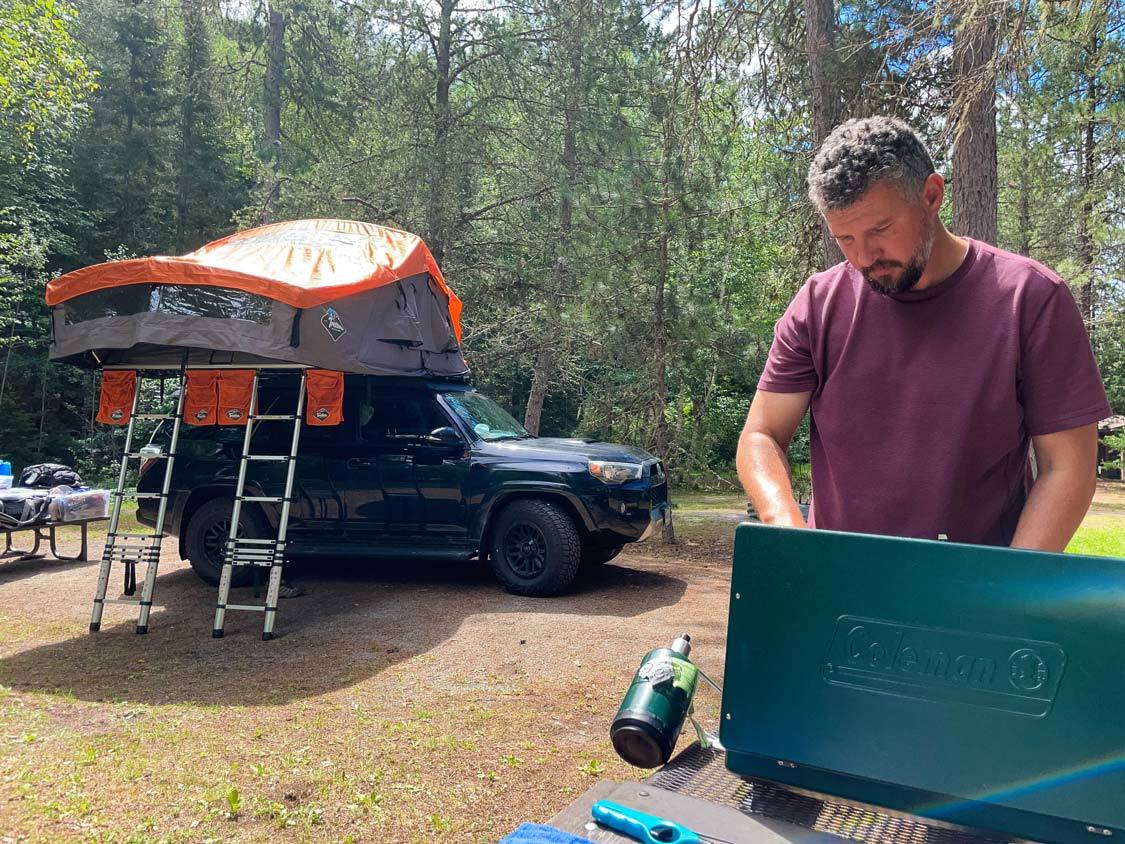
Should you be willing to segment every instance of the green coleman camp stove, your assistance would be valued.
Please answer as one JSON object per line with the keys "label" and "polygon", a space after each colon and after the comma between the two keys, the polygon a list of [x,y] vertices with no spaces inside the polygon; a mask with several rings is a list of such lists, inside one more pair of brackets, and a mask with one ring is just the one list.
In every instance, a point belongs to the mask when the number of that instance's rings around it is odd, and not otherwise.
{"label": "green coleman camp stove", "polygon": [[941,542],[742,524],[736,530],[721,727],[726,763],[734,772],[1040,842],[1084,844],[1125,838],[1125,563],[1124,559],[1026,551]]}

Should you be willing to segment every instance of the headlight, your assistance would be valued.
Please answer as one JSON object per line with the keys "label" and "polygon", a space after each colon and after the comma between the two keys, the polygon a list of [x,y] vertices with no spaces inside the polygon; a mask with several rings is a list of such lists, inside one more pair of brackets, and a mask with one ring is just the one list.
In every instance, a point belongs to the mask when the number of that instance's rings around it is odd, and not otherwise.
{"label": "headlight", "polygon": [[643,469],[642,464],[591,460],[588,463],[588,470],[595,477],[605,483],[618,484],[641,478]]}

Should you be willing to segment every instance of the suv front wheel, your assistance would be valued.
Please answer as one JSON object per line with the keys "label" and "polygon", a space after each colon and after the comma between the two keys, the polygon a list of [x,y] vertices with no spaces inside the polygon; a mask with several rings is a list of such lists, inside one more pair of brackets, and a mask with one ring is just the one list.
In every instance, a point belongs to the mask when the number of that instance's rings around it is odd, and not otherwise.
{"label": "suv front wheel", "polygon": [[544,597],[554,595],[566,588],[574,579],[581,561],[581,538],[572,518],[564,509],[552,503],[540,500],[519,500],[505,507],[499,515],[491,536],[489,559],[494,574],[509,592],[523,596]]}
{"label": "suv front wheel", "polygon": [[[192,514],[184,535],[185,551],[192,568],[201,579],[212,585],[218,585],[223,565],[223,550],[229,535],[234,499],[228,496],[220,496],[205,502]],[[251,538],[267,538],[270,534],[270,526],[264,514],[255,505],[242,504],[239,521],[239,536]],[[252,574],[249,566],[238,566],[233,569],[232,585],[239,586],[250,584]]]}

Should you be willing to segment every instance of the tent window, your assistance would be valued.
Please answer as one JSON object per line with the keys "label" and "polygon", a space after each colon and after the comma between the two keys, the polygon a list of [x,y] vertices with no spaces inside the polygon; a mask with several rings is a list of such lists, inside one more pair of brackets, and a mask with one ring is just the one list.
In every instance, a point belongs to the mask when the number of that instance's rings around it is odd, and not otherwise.
{"label": "tent window", "polygon": [[109,288],[85,294],[65,303],[66,324],[75,324],[102,318],[136,315],[146,313],[169,313],[179,315],[241,320],[267,326],[271,320],[272,304],[269,298],[243,291],[220,287],[176,285],[140,284]]}

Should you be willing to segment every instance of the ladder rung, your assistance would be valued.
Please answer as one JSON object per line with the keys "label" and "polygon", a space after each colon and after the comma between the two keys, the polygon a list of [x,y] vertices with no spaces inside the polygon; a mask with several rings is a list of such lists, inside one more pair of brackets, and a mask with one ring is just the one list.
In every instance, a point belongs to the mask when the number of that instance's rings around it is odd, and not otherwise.
{"label": "ladder rung", "polygon": [[145,454],[143,455],[138,452],[134,453],[127,453],[123,456],[127,458],[138,459],[136,458],[155,459],[165,459],[173,455],[167,453],[153,454]]}
{"label": "ladder rung", "polygon": [[273,496],[242,496],[237,499],[246,502],[277,503],[281,503],[287,500],[283,497]]}
{"label": "ladder rung", "polygon": [[104,598],[101,603],[110,604],[123,604],[138,605],[141,603],[140,599],[126,598]]}
{"label": "ladder rung", "polygon": [[248,540],[238,539],[233,541],[228,538],[224,546],[224,552],[231,552],[231,551],[256,555],[281,553],[283,543],[279,543],[275,540],[256,541],[246,545],[242,544]]}
{"label": "ladder rung", "polygon": [[253,415],[249,417],[251,420],[282,421],[297,421],[299,417],[295,415],[262,414],[264,415]]}
{"label": "ladder rung", "polygon": [[255,546],[248,548],[228,548],[223,550],[226,555],[232,554],[236,557],[259,560],[271,558],[275,556],[279,556],[281,552],[275,549],[262,546]]}
{"label": "ladder rung", "polygon": [[251,605],[231,604],[227,604],[224,609],[231,610],[256,611],[264,612],[266,608],[264,605]]}
{"label": "ladder rung", "polygon": [[289,455],[250,455],[242,455],[242,459],[250,461],[277,462],[286,462],[291,459]]}
{"label": "ladder rung", "polygon": [[237,544],[270,545],[276,544],[279,548],[286,544],[282,541],[271,539],[247,538],[240,537],[235,540]]}
{"label": "ladder rung", "polygon": [[145,493],[133,491],[114,491],[113,494],[118,496],[130,498],[143,499],[157,499],[165,497],[163,493]]}
{"label": "ladder rung", "polygon": [[128,552],[133,553],[160,552],[160,542],[151,542],[143,544],[116,542],[116,540],[111,540],[105,547],[105,552]]}
{"label": "ladder rung", "polygon": [[254,545],[246,547],[235,544],[230,544],[228,539],[228,543],[225,547],[224,551],[235,551],[239,553],[243,553],[253,555],[261,555],[278,553],[275,548],[262,545]]}
{"label": "ladder rung", "polygon": [[108,558],[110,562],[130,563],[151,565],[159,562],[159,549],[154,548],[138,549],[107,549],[103,553],[103,560]]}
{"label": "ladder rung", "polygon": [[175,414],[138,413],[132,417],[136,419],[149,420],[172,420],[176,418]]}
{"label": "ladder rung", "polygon": [[158,540],[162,538],[164,534],[154,534],[128,533],[119,532],[108,535],[116,539],[122,538],[131,539],[143,539]]}

